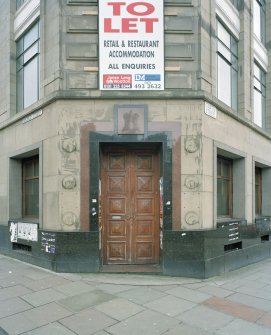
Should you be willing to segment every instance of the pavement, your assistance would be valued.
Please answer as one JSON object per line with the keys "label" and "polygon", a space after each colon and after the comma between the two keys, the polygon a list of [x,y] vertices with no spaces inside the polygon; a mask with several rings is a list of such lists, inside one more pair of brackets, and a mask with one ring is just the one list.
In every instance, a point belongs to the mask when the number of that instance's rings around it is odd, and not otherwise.
{"label": "pavement", "polygon": [[203,280],[188,278],[153,275],[99,273],[95,274],[80,274],[56,273],[4,256],[0,255],[0,335],[12,334],[37,335],[69,335],[73,334],[84,335],[94,334],[99,335],[183,335],[271,335],[271,259],[230,272],[224,275]]}

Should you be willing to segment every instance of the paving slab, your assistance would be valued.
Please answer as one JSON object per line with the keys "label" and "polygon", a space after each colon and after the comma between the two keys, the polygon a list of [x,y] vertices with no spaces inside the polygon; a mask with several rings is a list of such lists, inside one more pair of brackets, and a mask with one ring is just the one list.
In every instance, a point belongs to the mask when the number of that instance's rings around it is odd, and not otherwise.
{"label": "paving slab", "polygon": [[28,278],[24,278],[26,279],[23,283],[24,286],[29,288],[34,291],[44,290],[45,289],[53,287],[57,288],[59,286],[70,283],[70,281],[66,279],[61,276],[56,275],[52,275],[48,277],[46,277],[46,280],[42,279],[38,280],[31,280]]}
{"label": "paving slab", "polygon": [[202,287],[208,285],[208,282],[204,281],[201,281],[201,282],[186,284],[185,284],[182,286],[190,289],[197,289]]}
{"label": "paving slab", "polygon": [[117,293],[127,291],[134,288],[132,285],[125,285],[107,284],[99,284],[99,282],[96,286],[97,288],[102,290],[106,292],[113,293]]}
{"label": "paving slab", "polygon": [[164,335],[212,335],[214,334],[188,325],[182,324],[170,330],[163,334]]}
{"label": "paving slab", "polygon": [[90,309],[85,310],[66,318],[64,318],[59,322],[67,328],[73,331],[79,335],[88,335],[93,334],[106,328],[116,323],[117,321],[96,310]]}
{"label": "paving slab", "polygon": [[265,311],[271,311],[271,301],[263,298],[259,298],[249,295],[241,293],[236,293],[226,298],[229,300],[237,302],[248,305],[248,306],[264,310]]}
{"label": "paving slab", "polygon": [[71,314],[68,310],[54,303],[52,303],[47,305],[39,307],[20,313],[1,319],[0,320],[0,326],[10,335],[17,335],[37,328],[56,321],[59,319],[65,318]]}
{"label": "paving slab", "polygon": [[106,301],[112,300],[116,297],[114,295],[104,292],[100,290],[94,290],[89,292],[88,292],[74,296],[65,298],[58,301],[58,303],[65,307],[74,312],[78,312],[84,309],[86,309],[93,306],[98,305]]}
{"label": "paving slab", "polygon": [[257,288],[253,288],[245,286],[241,286],[234,291],[241,293],[242,293],[258,298],[262,298],[271,301],[271,292],[269,291]]}
{"label": "paving slab", "polygon": [[16,286],[9,287],[1,289],[0,292],[0,301],[3,301],[11,298],[30,293],[33,292],[29,289],[24,287],[25,286],[20,285],[16,285]]}
{"label": "paving slab", "polygon": [[50,277],[52,275],[50,271],[48,270],[39,268],[39,267],[34,266],[31,268],[29,268],[24,271],[24,276],[31,279],[36,280],[38,280]]}
{"label": "paving slab", "polygon": [[136,315],[116,324],[116,325],[110,327],[106,330],[111,334],[116,335],[143,335],[141,334],[148,335],[157,335],[162,334],[171,329],[180,322],[177,320],[153,311],[147,310],[149,311],[144,311]]}
{"label": "paving slab", "polygon": [[28,295],[23,295],[20,297],[33,306],[37,307],[43,305],[48,304],[48,303],[62,299],[66,296],[65,295],[59,292],[54,289],[50,288],[36,292],[27,294]]}
{"label": "paving slab", "polygon": [[199,288],[198,287],[198,291],[204,293],[215,296],[225,298],[223,297],[227,297],[233,294],[234,293],[233,291],[222,288],[215,285],[206,285]]}
{"label": "paving slab", "polygon": [[18,274],[19,273],[13,274],[15,273],[12,273],[0,278],[0,286],[7,288],[13,286],[19,285],[23,285],[27,287],[27,283],[32,284],[36,282],[28,278],[24,277],[22,273]]}
{"label": "paving slab", "polygon": [[[266,327],[270,327],[271,328],[271,313],[269,312],[270,313],[265,313],[261,318],[257,320],[257,323]],[[270,330],[271,333],[271,329]]]}
{"label": "paving slab", "polygon": [[165,292],[171,295],[185,299],[192,302],[199,303],[211,297],[209,294],[207,294],[197,291],[183,287],[178,287],[169,290]]}
{"label": "paving slab", "polygon": [[23,334],[21,335],[72,335],[76,334],[76,333],[68,329],[62,325],[57,322],[55,323],[50,323],[50,324],[36,329]]}
{"label": "paving slab", "polygon": [[266,335],[270,335],[270,328],[265,327],[246,321],[238,319],[235,319],[227,325],[221,329],[220,329],[215,333],[218,335]]}
{"label": "paving slab", "polygon": [[144,310],[144,308],[138,305],[124,299],[118,298],[98,305],[94,308],[113,318],[120,321],[130,317]]}
{"label": "paving slab", "polygon": [[238,318],[253,322],[257,321],[261,317],[266,313],[262,310],[258,309],[242,304],[228,300],[216,297],[213,297],[203,302],[203,304],[217,311],[219,311]]}
{"label": "paving slab", "polygon": [[32,308],[34,307],[21,299],[17,297],[16,297],[3,301],[5,302],[0,303],[0,319],[8,316],[22,312]]}
{"label": "paving slab", "polygon": [[86,283],[80,281],[76,281],[74,282],[70,282],[62,285],[58,285],[55,289],[60,292],[68,296],[78,295],[79,294],[88,292],[94,290],[96,287]]}
{"label": "paving slab", "polygon": [[169,316],[173,317],[182,313],[185,311],[189,310],[196,306],[196,304],[186,300],[172,296],[167,296],[160,298],[146,304],[143,306]]}
{"label": "paving slab", "polygon": [[144,287],[139,287],[131,289],[127,291],[119,293],[118,296],[129,300],[135,303],[140,304],[144,304],[162,297],[166,295],[165,294],[152,288],[143,286]]}
{"label": "paving slab", "polygon": [[152,286],[152,288],[158,291],[164,292],[171,289],[178,287],[178,285],[177,284],[174,284],[170,285],[158,285]]}
{"label": "paving slab", "polygon": [[182,322],[194,327],[197,327],[205,331],[214,332],[230,323],[235,318],[220,312],[218,312],[207,307],[199,305],[192,309],[181,314],[177,318]]}

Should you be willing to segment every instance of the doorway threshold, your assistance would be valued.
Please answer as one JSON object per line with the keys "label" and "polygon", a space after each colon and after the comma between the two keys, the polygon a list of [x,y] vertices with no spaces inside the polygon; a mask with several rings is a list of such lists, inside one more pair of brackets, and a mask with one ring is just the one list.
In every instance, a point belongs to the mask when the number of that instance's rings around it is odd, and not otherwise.
{"label": "doorway threshold", "polygon": [[112,264],[108,265],[103,265],[101,268],[100,272],[105,273],[128,273],[147,274],[162,274],[162,270],[159,264],[147,264],[137,265]]}

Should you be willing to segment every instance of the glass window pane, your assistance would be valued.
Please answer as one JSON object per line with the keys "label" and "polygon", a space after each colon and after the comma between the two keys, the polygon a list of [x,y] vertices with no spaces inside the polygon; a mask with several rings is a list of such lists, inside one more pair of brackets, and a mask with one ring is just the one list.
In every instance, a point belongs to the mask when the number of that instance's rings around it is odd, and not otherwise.
{"label": "glass window pane", "polygon": [[219,52],[227,59],[230,64],[231,62],[231,53],[229,49],[224,45],[222,43],[218,42],[218,52]]}
{"label": "glass window pane", "polygon": [[227,161],[223,161],[222,168],[222,176],[228,178],[229,178],[230,175],[229,170],[230,170],[229,167],[229,163],[228,165]]}
{"label": "glass window pane", "polygon": [[219,158],[217,161],[217,176],[221,176],[221,161]]}
{"label": "glass window pane", "polygon": [[266,23],[265,6],[265,1],[258,0],[254,0],[253,5],[253,21],[254,33],[258,38],[260,41],[264,43],[265,41],[265,34],[266,26],[265,28]]}
{"label": "glass window pane", "polygon": [[232,69],[232,79],[231,86],[232,84],[231,91],[232,95],[231,106],[234,111],[237,111],[238,95],[238,74],[236,70]]}
{"label": "glass window pane", "polygon": [[28,49],[37,39],[38,41],[39,36],[38,23],[30,29],[26,34],[24,37],[24,50]]}
{"label": "glass window pane", "polygon": [[29,162],[25,162],[25,176],[26,178],[33,177],[33,165],[32,161],[27,161]]}
{"label": "glass window pane", "polygon": [[39,49],[38,51],[38,43],[36,43],[24,53],[24,64],[28,62],[28,60],[29,60],[38,53]]}
{"label": "glass window pane", "polygon": [[33,103],[38,100],[38,57],[36,57],[24,67],[24,108],[28,107],[29,106]]}
{"label": "glass window pane", "polygon": [[25,182],[25,215],[28,216],[35,216],[37,217],[39,213],[39,182],[38,178],[33,180],[29,180]]}
{"label": "glass window pane", "polygon": [[254,76],[258,79],[260,80],[261,76],[261,71],[259,67],[260,66],[256,66],[258,65],[254,63]]}
{"label": "glass window pane", "polygon": [[229,106],[231,106],[231,66],[224,60],[220,57],[218,55],[218,98],[228,105]]}
{"label": "glass window pane", "polygon": [[262,99],[262,94],[255,89],[254,90],[254,123],[261,127],[262,127],[263,123],[262,116],[263,112]]}
{"label": "glass window pane", "polygon": [[219,39],[230,49],[231,47],[231,37],[230,35],[220,22],[218,22],[217,29],[218,30],[217,33]]}
{"label": "glass window pane", "polygon": [[217,181],[217,215],[220,216],[225,216],[230,214],[229,211],[229,183],[227,180],[219,179]]}
{"label": "glass window pane", "polygon": [[254,78],[254,88],[256,88],[260,93],[261,91],[261,84],[258,80]]}
{"label": "glass window pane", "polygon": [[39,161],[38,160],[34,162],[34,174],[35,176],[39,176]]}

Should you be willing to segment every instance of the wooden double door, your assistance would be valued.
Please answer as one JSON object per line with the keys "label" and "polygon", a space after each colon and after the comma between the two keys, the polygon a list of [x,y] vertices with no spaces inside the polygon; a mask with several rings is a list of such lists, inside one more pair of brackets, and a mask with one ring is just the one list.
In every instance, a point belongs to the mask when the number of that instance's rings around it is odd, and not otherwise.
{"label": "wooden double door", "polygon": [[159,217],[160,192],[159,183],[159,153],[158,149],[145,147],[123,146],[108,146],[102,149],[102,167],[101,176],[102,180],[101,207],[103,264],[154,264],[159,262],[159,234],[160,230]]}

